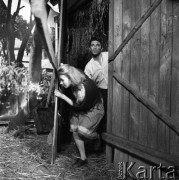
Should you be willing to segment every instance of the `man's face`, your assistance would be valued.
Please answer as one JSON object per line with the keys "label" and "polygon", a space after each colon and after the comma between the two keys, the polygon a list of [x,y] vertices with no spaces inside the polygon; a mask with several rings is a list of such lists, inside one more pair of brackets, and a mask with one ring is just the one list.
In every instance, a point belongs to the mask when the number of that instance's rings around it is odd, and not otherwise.
{"label": "man's face", "polygon": [[96,56],[100,55],[101,51],[102,51],[102,47],[100,42],[95,40],[96,41],[92,41],[90,46],[90,50],[92,54],[93,57],[98,57]]}

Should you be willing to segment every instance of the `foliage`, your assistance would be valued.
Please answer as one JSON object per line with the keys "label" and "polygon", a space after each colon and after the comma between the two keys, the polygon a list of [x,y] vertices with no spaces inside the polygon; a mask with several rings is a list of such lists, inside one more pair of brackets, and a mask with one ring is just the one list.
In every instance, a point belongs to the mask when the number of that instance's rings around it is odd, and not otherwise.
{"label": "foliage", "polygon": [[[10,94],[19,95],[20,93],[24,93],[25,91],[29,91],[33,89],[29,87],[32,85],[30,85],[28,73],[28,69],[24,67],[17,67],[15,64],[11,63],[11,65],[8,65],[1,57],[0,65],[1,63],[0,70],[0,78],[1,76],[0,83],[0,99],[2,95],[3,96],[7,96],[5,95]],[[39,90],[38,94],[48,94],[48,90],[50,85],[51,77],[51,76],[45,69],[42,73],[41,82],[40,81],[40,86],[38,85],[36,86],[39,86]],[[37,90],[37,87],[36,88]]]}
{"label": "foliage", "polygon": [[42,73],[41,80],[40,84],[34,84],[30,83],[28,73],[28,69],[24,67],[21,68],[12,63],[9,65],[4,61],[2,57],[0,57],[0,107],[0,114],[7,112],[8,109],[11,110],[17,100],[17,96],[24,94],[25,96],[29,93],[33,93],[35,95],[34,98],[40,100],[46,99],[50,85],[51,79],[51,74],[49,74],[45,69]]}
{"label": "foliage", "polygon": [[[22,0],[18,0],[18,5],[16,11],[12,14],[9,13],[11,12],[7,10],[12,8],[11,7],[7,7],[3,1],[1,0],[0,1],[0,7],[1,13],[0,11],[1,16],[0,25],[0,41],[3,47],[3,54],[6,59],[6,60],[10,61],[11,58],[11,61],[15,61],[14,52],[14,44],[15,38],[17,38],[22,41],[22,40],[26,39],[25,38],[29,33],[28,31],[31,29],[29,24],[28,24],[26,20],[24,20],[22,16],[18,15],[19,11],[24,7],[20,7],[21,1]],[[21,56],[18,60],[18,61],[22,61],[22,57]],[[7,6],[12,6],[12,2],[7,4],[9,5]],[[26,45],[25,43],[24,46]]]}
{"label": "foliage", "polygon": [[11,65],[8,65],[5,61],[1,60],[0,73],[0,78],[1,76],[0,83],[0,96],[6,96],[7,93],[14,94],[14,95],[18,95],[22,92],[24,92],[27,86],[28,82],[27,69],[23,67],[22,68],[18,67],[16,67],[16,65],[12,63]]}
{"label": "foliage", "polygon": [[[25,21],[21,15],[17,15],[17,16],[14,23],[15,35],[15,37],[19,39],[19,40],[23,40],[23,39],[27,33],[28,29],[29,29],[29,25],[26,20]],[[6,27],[6,23],[0,22],[0,40],[6,37],[7,36]]]}
{"label": "foliage", "polygon": [[40,94],[48,94],[49,89],[51,80],[51,74],[50,74],[44,69],[42,72],[41,80],[40,85],[40,90],[41,90]]}
{"label": "foliage", "polygon": [[15,24],[15,36],[22,41],[26,34],[27,34],[29,26],[26,20],[25,21],[21,15],[19,15],[16,17]]}
{"label": "foliage", "polygon": [[15,66],[17,65],[13,64],[9,65],[4,61],[2,57],[0,57],[0,80],[0,113],[6,112],[9,108],[9,111],[13,107],[14,107],[17,98],[16,98],[20,93],[24,93],[25,90],[27,86],[28,81],[27,70],[26,68],[20,68]]}

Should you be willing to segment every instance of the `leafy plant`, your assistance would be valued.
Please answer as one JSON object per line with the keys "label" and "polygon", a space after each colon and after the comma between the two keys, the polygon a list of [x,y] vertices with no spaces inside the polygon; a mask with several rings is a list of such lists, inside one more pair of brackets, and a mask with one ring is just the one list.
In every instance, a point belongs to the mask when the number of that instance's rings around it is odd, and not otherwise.
{"label": "leafy plant", "polygon": [[15,94],[13,95],[18,95],[23,92],[24,92],[28,84],[28,78],[27,73],[28,75],[28,71],[25,67],[19,68],[21,67],[16,67],[16,65],[12,63],[13,64],[9,65],[3,60],[1,60],[0,73],[0,96],[6,95],[8,93]]}
{"label": "leafy plant", "polygon": [[41,80],[40,85],[40,90],[41,90],[40,94],[48,94],[49,89],[51,80],[51,74],[49,74],[46,70],[45,68],[42,72]]}
{"label": "leafy plant", "polygon": [[[0,100],[2,96],[6,96],[9,94],[17,96],[18,95],[21,93],[27,92],[28,91],[32,91],[32,85],[29,80],[28,71],[28,69],[24,67],[16,67],[16,65],[12,63],[9,66],[1,57],[0,63],[1,67],[0,65]],[[33,86],[33,91],[37,91],[38,88],[38,95],[44,95],[48,94],[49,86],[50,88],[51,75],[45,70],[42,71],[41,81],[39,85],[37,85]]]}

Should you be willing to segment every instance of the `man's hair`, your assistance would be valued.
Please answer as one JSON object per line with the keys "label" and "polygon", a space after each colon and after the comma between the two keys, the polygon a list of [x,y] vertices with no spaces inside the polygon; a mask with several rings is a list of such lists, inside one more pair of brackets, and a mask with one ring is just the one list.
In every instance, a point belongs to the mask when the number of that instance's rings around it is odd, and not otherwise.
{"label": "man's hair", "polygon": [[91,42],[94,41],[96,41],[100,42],[100,43],[102,47],[102,41],[100,37],[92,37],[89,42],[89,46],[91,46]]}

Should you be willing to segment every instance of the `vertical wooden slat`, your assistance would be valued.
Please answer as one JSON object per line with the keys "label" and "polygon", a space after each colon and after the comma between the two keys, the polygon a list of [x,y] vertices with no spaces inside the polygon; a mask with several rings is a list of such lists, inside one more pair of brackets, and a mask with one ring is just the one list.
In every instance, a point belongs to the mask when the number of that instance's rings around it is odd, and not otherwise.
{"label": "vertical wooden slat", "polygon": [[[125,38],[130,31],[131,29],[130,9],[131,0],[123,0],[123,39]],[[130,69],[130,41],[123,50],[122,57],[123,61],[122,62],[122,68],[121,72],[122,78],[127,79],[125,80],[129,81]],[[129,93],[126,89],[122,88],[122,106],[123,104],[121,111],[121,117],[125,123],[128,123],[129,117]],[[128,137],[128,132],[127,134],[127,139]]]}
{"label": "vertical wooden slat", "polygon": [[[109,75],[108,80],[108,97],[107,114],[107,132],[110,133],[111,133],[112,129],[112,125],[113,107],[112,101],[113,97],[113,63],[110,63],[108,69],[109,67],[108,72]],[[110,0],[109,3],[109,43],[109,57],[114,51],[114,43],[113,45],[114,39],[114,0]],[[113,150],[112,146],[106,145],[106,159],[108,163],[112,162]]]}
{"label": "vertical wooden slat", "polygon": [[[138,74],[139,70],[137,66],[137,61],[140,59],[137,59],[139,54],[138,53],[138,45],[137,38],[139,38],[140,30],[139,28],[139,30],[130,41],[130,68],[129,73],[130,71],[129,78],[130,84],[134,86],[137,90],[138,88]],[[139,111],[137,101],[130,93],[129,99],[130,97],[129,106],[129,140],[132,141],[137,142],[138,140],[138,122],[139,118],[138,115]],[[134,1],[130,1],[130,12],[131,28],[135,26],[136,22],[136,19],[138,14],[136,8],[136,0],[132,0]],[[133,168],[133,173],[136,174],[137,172],[137,168],[140,164],[138,159],[130,155],[129,156],[129,164],[130,162],[134,162],[136,163],[134,167]],[[140,4],[138,6],[140,9]]]}
{"label": "vertical wooden slat", "polygon": [[[170,83],[171,79],[170,75],[171,73],[172,43],[172,35],[170,31],[171,29],[171,25],[172,25],[169,20],[172,14],[172,5],[171,1],[165,0],[163,0],[162,4],[161,5],[161,33],[160,38],[161,36],[160,51],[160,67],[159,92],[159,107],[165,112],[169,115],[170,113]],[[158,123],[158,150],[169,153],[169,129],[165,124],[160,121]]]}
{"label": "vertical wooden slat", "polygon": [[[148,95],[148,79],[149,73],[148,75],[149,63],[149,55],[150,39],[149,41],[150,35],[150,16],[142,26],[141,29],[141,44],[140,55],[141,53],[140,62],[140,73],[139,77],[140,81],[140,89],[139,89],[141,94],[147,97]],[[151,113],[143,104],[139,104],[139,136],[138,143],[144,146],[147,146],[147,122],[149,121],[148,117],[149,113]],[[146,1],[147,0],[142,0],[141,3],[141,16],[149,9],[150,5],[150,0]],[[145,167],[147,167],[150,165],[142,161],[139,161],[139,163]]]}
{"label": "vertical wooden slat", "polygon": [[[53,133],[52,150],[52,155],[51,164],[54,164],[56,156],[57,150],[60,150],[61,148],[61,136],[60,138],[61,132],[61,118],[58,118],[59,106],[59,101],[58,97],[55,97],[55,101],[54,118],[54,124]],[[59,23],[60,27],[59,28],[59,32],[58,49],[55,50],[58,50],[57,57],[57,61],[56,68],[58,69],[59,66],[62,61],[63,50],[63,46],[64,40],[63,42],[64,28],[64,22],[65,16],[64,12],[65,6],[64,0],[61,0],[60,7],[60,16]],[[59,89],[59,82],[57,81],[54,88]],[[57,137],[58,135],[58,139]]]}
{"label": "vertical wooden slat", "polygon": [[[150,16],[146,21],[141,28],[141,52],[140,71],[140,93],[145,96],[147,97],[148,95],[148,79],[149,73],[148,75],[149,65],[149,46],[150,40],[149,42],[150,34]],[[139,144],[146,146],[147,146],[147,123],[149,119],[148,118],[149,111],[146,107],[141,104],[140,107],[140,118],[139,136]],[[150,6],[150,1],[142,0],[141,3],[141,14],[144,14]]]}
{"label": "vertical wooden slat", "polygon": [[[159,81],[158,83],[159,75],[159,55],[160,37],[160,4],[151,16],[150,33],[150,53],[149,72],[149,90],[148,88],[149,94],[149,98],[154,102],[157,104],[158,104],[158,87]],[[150,112],[149,114],[148,129],[148,146],[155,149],[157,148],[157,120],[155,116]],[[154,2],[154,0],[151,1]]]}
{"label": "vertical wooden slat", "polygon": [[[173,1],[173,40],[172,64],[172,68],[171,91],[171,116],[177,119],[179,119],[178,116],[179,118],[179,2],[177,1]],[[179,153],[179,136],[175,135],[177,134],[171,131],[171,137],[170,152],[174,155],[178,155]]]}
{"label": "vertical wooden slat", "polygon": [[[131,42],[131,58],[130,73],[131,71],[130,78],[130,84],[134,87],[139,91],[140,87],[140,73],[141,69],[140,69],[141,49],[141,29],[138,30],[138,31],[132,39]],[[129,139],[134,142],[139,143],[140,122],[140,104],[131,94],[130,97],[130,118],[129,135]],[[138,21],[141,17],[141,0],[134,0],[136,1],[132,1],[131,7],[133,7],[131,10],[132,26],[134,26]],[[134,162],[136,163],[133,169],[134,174],[138,173],[138,169],[140,166],[144,166],[148,164],[146,164],[141,160],[140,159],[133,156],[129,156],[129,162]]]}
{"label": "vertical wooden slat", "polygon": [[[112,131],[114,134],[118,136],[122,136],[123,134],[121,130],[122,129],[121,124],[122,126],[121,120],[122,122],[121,115],[121,87],[114,79],[113,86],[113,107],[117,107],[118,110],[117,111],[113,109],[113,122]],[[114,16],[114,51],[115,51],[117,47],[118,47],[122,40],[122,0],[114,0],[114,10],[115,15]],[[121,75],[121,62],[122,54],[119,54],[116,58],[116,60],[119,62],[113,62],[113,67],[114,71]],[[119,12],[117,13],[115,13],[115,12]],[[119,128],[116,128],[117,127]]]}
{"label": "vertical wooden slat", "polygon": [[[121,109],[122,105],[121,98],[122,88],[120,84],[114,80],[113,89],[113,107],[116,107],[116,109],[113,109],[113,122],[112,133],[118,136],[126,138],[128,135],[128,123],[122,118],[121,117]],[[116,50],[118,46],[122,43],[122,26],[123,28],[122,21],[122,0],[115,0],[114,3],[114,13],[115,11],[114,20],[114,51]],[[115,149],[114,152],[114,161],[115,167],[118,167],[118,163],[121,162],[127,162],[128,160],[128,155],[125,153],[117,149]],[[121,52],[116,58],[116,61],[112,62],[114,63],[114,71],[121,75],[121,65],[122,59],[123,57]]]}
{"label": "vertical wooden slat", "polygon": [[[129,92],[125,89],[122,86],[121,89],[121,105],[122,103],[121,110],[121,123],[123,123],[122,127],[120,128],[121,132],[120,132],[122,137],[128,138],[128,130],[129,112]],[[131,23],[130,10],[130,6],[131,0],[123,0],[122,3],[122,39],[124,39],[129,33],[131,29]],[[122,58],[120,66],[121,66],[121,73],[120,73],[122,77],[129,81],[130,63],[130,41],[124,48],[121,54],[122,54]],[[116,150],[115,158],[121,159],[121,161],[128,162],[128,154],[126,153],[118,152]],[[118,12],[115,12],[115,16],[117,13]],[[116,128],[118,128],[117,126]],[[114,110],[115,112],[115,109]]]}
{"label": "vertical wooden slat", "polygon": [[[140,30],[139,30],[132,39],[131,42],[131,54],[130,61],[131,59],[130,68],[130,83],[134,88],[139,90],[139,77],[140,71],[139,67],[140,61]],[[131,141],[138,142],[139,134],[138,135],[139,121],[139,105],[137,100],[131,95],[130,96],[130,125],[129,138]],[[134,0],[132,1],[131,2],[131,23],[132,27],[135,26],[137,20],[140,19],[140,11],[141,4],[140,6],[140,1]]]}

